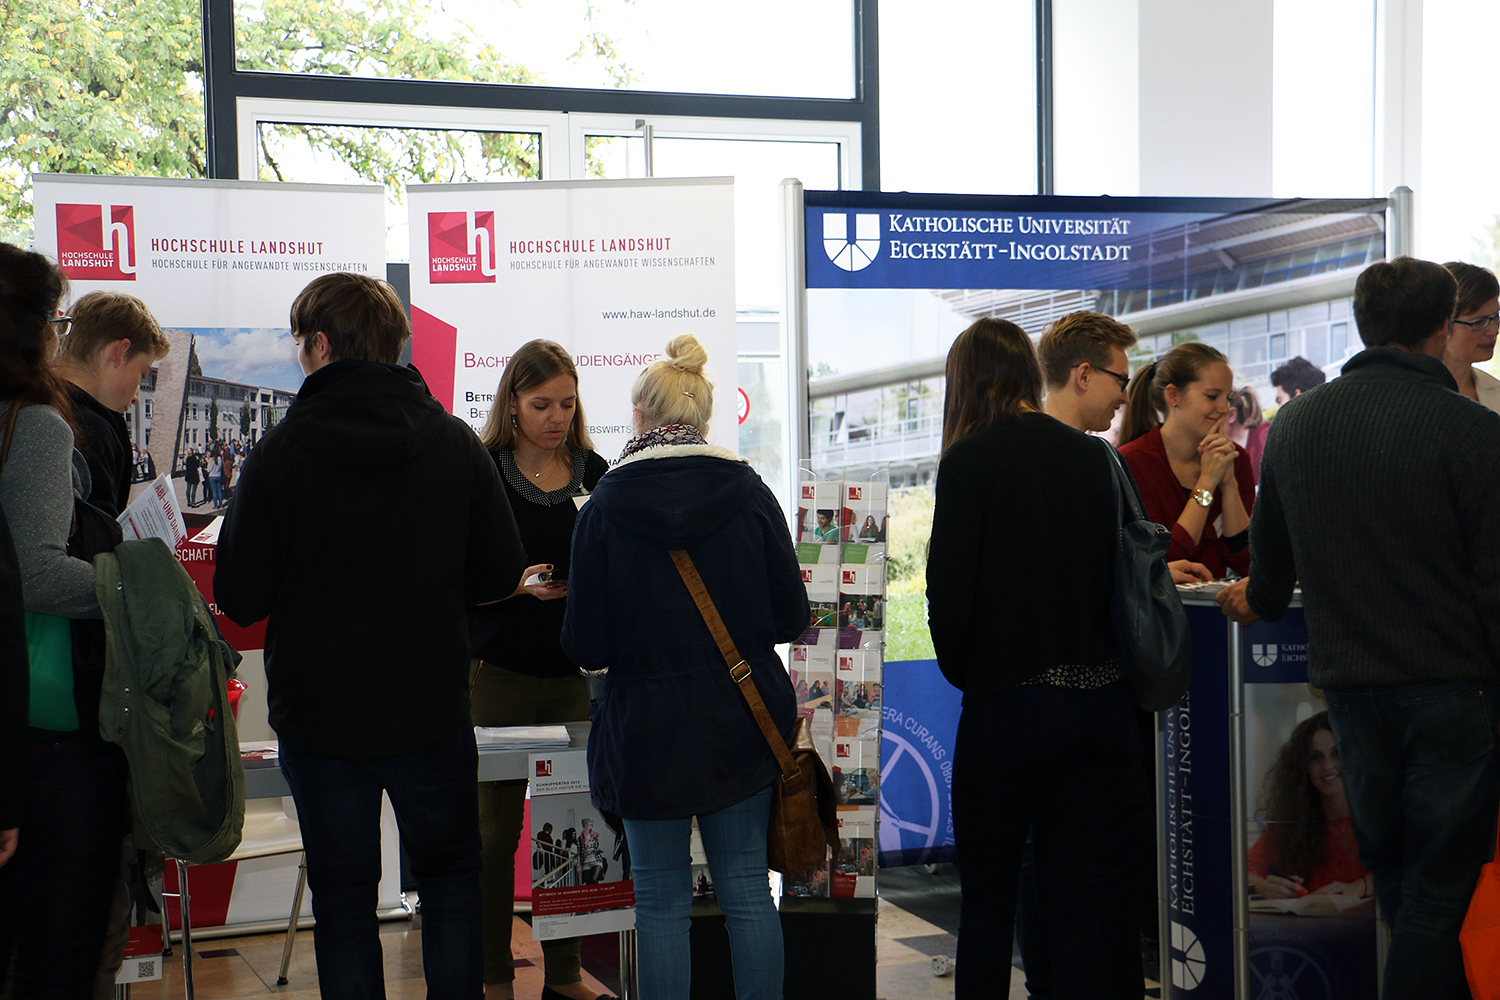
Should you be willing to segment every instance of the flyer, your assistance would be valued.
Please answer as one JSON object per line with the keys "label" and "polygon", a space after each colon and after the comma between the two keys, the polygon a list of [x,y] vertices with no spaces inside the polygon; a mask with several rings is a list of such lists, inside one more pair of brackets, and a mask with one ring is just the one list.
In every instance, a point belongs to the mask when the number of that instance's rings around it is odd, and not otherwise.
{"label": "flyer", "polygon": [[590,798],[585,749],[577,749],[530,755],[530,814],[533,862],[533,939],[544,940],[630,929],[634,927],[634,893],[624,829],[614,830]]}

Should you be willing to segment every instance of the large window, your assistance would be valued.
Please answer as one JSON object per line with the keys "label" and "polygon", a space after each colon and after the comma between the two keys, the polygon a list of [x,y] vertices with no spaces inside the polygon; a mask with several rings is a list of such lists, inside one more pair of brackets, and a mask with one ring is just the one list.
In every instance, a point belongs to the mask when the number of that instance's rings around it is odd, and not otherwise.
{"label": "large window", "polygon": [[1421,184],[1417,189],[1418,232],[1417,255],[1437,261],[1466,260],[1493,268],[1500,266],[1500,174],[1494,167],[1500,159],[1500,134],[1484,112],[1489,87],[1474,76],[1472,53],[1500,30],[1500,5],[1483,0],[1437,2],[1430,0],[1423,7]]}
{"label": "large window", "polygon": [[462,0],[434,5],[416,0],[239,0],[235,5],[236,65],[246,71],[285,70],[328,75],[596,89],[630,89],[662,92],[848,99],[855,96],[855,9],[851,0],[762,0],[754,4],[707,4],[699,0],[548,0],[539,4]]}

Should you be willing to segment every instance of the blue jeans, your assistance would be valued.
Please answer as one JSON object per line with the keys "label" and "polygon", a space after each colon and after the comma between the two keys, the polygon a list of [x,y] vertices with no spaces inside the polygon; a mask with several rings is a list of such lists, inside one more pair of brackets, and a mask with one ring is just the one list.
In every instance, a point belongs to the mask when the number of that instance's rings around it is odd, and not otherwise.
{"label": "blue jeans", "polygon": [[1381,909],[1392,930],[1382,989],[1383,1000],[1466,1000],[1470,996],[1457,937],[1482,865],[1493,857],[1499,773],[1496,753],[1497,683],[1449,681],[1398,688],[1325,691],[1342,765],[1342,772],[1363,864],[1372,874]]}
{"label": "blue jeans", "polygon": [[[1038,912],[1052,967],[1052,995],[1061,1000],[1092,1000],[1109,995],[1110,965],[1100,960],[1101,924],[1094,885],[1106,829],[1130,778],[1138,772],[1142,749],[1125,681],[1087,692],[1036,684],[1017,687],[980,699],[966,699],[955,740],[952,805],[961,890],[955,997],[1002,997],[1008,987],[1021,860],[1029,829],[1032,839]],[[1100,901],[1109,906],[1132,906],[1132,900]]]}
{"label": "blue jeans", "polygon": [[[780,1000],[784,979],[784,954],[780,918],[769,893],[766,847],[771,788],[716,812],[696,817],[719,905],[725,914],[730,938],[737,1000]],[[690,993],[690,939],[692,892],[690,861],[690,819],[669,820],[624,820],[631,856],[635,892],[639,990],[646,1000],[688,1000]]]}
{"label": "blue jeans", "polygon": [[213,504],[216,508],[223,506],[223,476],[209,476],[209,485]]}
{"label": "blue jeans", "polygon": [[314,940],[321,995],[328,1000],[384,998],[382,954],[376,917],[378,884],[381,874],[379,815],[382,789],[389,795],[421,897],[423,964],[429,998],[476,1000],[482,995],[480,856],[477,805],[477,756],[472,730],[466,726],[439,742],[410,754],[383,760],[336,760],[304,754],[283,743],[280,750],[281,766],[296,802],[307,861],[315,925]]}
{"label": "blue jeans", "polygon": [[[127,762],[117,747],[86,739],[82,733],[51,733],[33,729],[24,810],[16,855],[0,873],[7,886],[0,902],[13,915],[16,950],[14,995],[19,1000],[54,998],[61,1000],[90,996],[103,945],[129,810],[126,790]],[[0,980],[11,941],[0,940]]]}
{"label": "blue jeans", "polygon": [[198,487],[198,483],[190,480],[186,485],[187,501],[190,506],[196,506],[195,499]]}

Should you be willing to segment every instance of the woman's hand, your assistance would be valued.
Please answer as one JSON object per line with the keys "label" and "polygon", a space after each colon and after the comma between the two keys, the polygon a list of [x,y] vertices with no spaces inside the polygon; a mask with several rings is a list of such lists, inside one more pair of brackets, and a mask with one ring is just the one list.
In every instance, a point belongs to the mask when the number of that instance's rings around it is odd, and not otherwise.
{"label": "woman's hand", "polygon": [[1192,584],[1202,582],[1210,582],[1213,578],[1212,573],[1203,564],[1183,559],[1168,562],[1168,567],[1174,584]]}
{"label": "woman's hand", "polygon": [[526,593],[540,600],[552,600],[567,596],[567,581],[540,581],[528,583],[531,578],[543,573],[550,573],[553,569],[552,564],[537,564],[526,568],[523,572],[521,582],[509,597],[513,597]]}
{"label": "woman's hand", "polygon": [[1289,898],[1296,898],[1308,894],[1302,885],[1303,879],[1299,876],[1294,876],[1290,879],[1272,875],[1260,876],[1251,873],[1249,877],[1250,886],[1255,893],[1266,899]]}
{"label": "woman's hand", "polygon": [[1209,432],[1199,443],[1198,450],[1200,461],[1200,484],[1206,484],[1208,489],[1227,489],[1235,487],[1234,466],[1237,451],[1236,446],[1223,432],[1223,419],[1212,426]]}
{"label": "woman's hand", "polygon": [[18,828],[0,830],[0,867],[4,866],[14,854],[18,843]]}

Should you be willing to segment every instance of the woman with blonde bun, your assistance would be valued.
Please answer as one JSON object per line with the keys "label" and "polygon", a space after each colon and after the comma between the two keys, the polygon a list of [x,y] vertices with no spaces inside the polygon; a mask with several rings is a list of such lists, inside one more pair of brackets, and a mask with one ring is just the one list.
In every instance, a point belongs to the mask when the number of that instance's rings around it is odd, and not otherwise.
{"label": "woman with blonde bun", "polygon": [[791,737],[796,719],[796,695],[773,646],[794,639],[807,625],[809,609],[784,515],[774,496],[744,460],[706,440],[714,387],[703,374],[708,355],[694,336],[681,335],[638,377],[632,391],[635,435],[579,514],[574,537],[569,602],[561,640],[570,658],[585,670],[610,668],[595,708],[587,758],[594,803],[623,818],[630,849],[635,889],[640,993],[652,1000],[686,1000],[690,992],[690,822],[696,815],[719,904],[727,917],[738,1000],[782,997],[784,959],[779,918],[767,888],[766,839],[776,760],[668,553],[687,550],[782,737]]}

